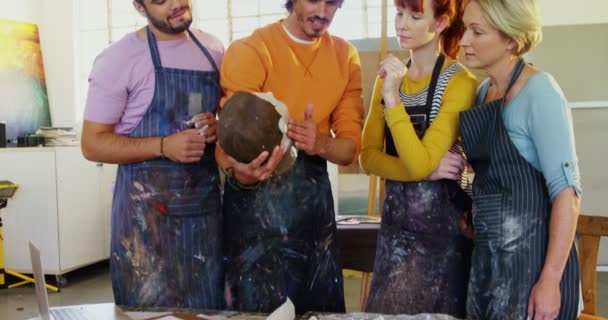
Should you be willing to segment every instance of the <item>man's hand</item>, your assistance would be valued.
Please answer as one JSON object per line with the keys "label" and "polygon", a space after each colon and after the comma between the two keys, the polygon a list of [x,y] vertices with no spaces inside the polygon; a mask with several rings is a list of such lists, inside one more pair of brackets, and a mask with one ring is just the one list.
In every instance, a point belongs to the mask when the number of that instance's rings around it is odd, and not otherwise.
{"label": "man's hand", "polygon": [[217,123],[216,117],[213,113],[207,112],[198,114],[188,121],[186,125],[193,125],[194,129],[199,129],[199,133],[206,138],[206,143],[212,143],[216,141]]}
{"label": "man's hand", "polygon": [[559,314],[561,299],[561,293],[559,283],[559,281],[551,280],[545,280],[541,277],[539,281],[535,285],[532,290],[529,300],[528,311],[528,318],[531,320],[552,320],[557,318]]}
{"label": "man's hand", "polygon": [[206,141],[206,137],[199,134],[199,129],[189,129],[165,137],[162,142],[162,151],[166,157],[176,162],[183,163],[189,163],[198,162],[204,153]]}
{"label": "man's hand", "polygon": [[229,164],[233,171],[234,177],[240,184],[247,185],[251,185],[257,183],[257,182],[266,180],[271,177],[274,170],[282,159],[284,155],[284,151],[282,147],[276,145],[271,155],[268,151],[263,151],[257,158],[248,163],[242,163],[227,155],[226,154]]}
{"label": "man's hand", "polygon": [[297,149],[303,151],[310,156],[327,154],[330,141],[331,138],[320,133],[317,124],[312,117],[314,106],[312,103],[306,107],[304,120],[298,120],[290,119],[288,129],[288,137],[293,140]]}
{"label": "man's hand", "polygon": [[396,57],[390,54],[387,58],[380,62],[378,73],[378,76],[384,80],[381,91],[384,101],[385,108],[391,108],[399,104],[400,101],[399,92],[403,79],[407,72],[407,67]]}
{"label": "man's hand", "polygon": [[462,172],[463,172],[466,165],[466,161],[462,155],[454,152],[448,151],[442,158],[438,166],[426,179],[432,181],[444,179],[455,180],[460,180]]}

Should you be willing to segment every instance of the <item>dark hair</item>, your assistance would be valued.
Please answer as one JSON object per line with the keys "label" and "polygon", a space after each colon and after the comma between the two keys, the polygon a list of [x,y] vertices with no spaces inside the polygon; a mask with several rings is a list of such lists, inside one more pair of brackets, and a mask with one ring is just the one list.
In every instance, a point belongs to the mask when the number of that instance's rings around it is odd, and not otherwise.
{"label": "dark hair", "polygon": [[[459,42],[466,29],[462,20],[463,10],[463,0],[432,0],[435,18],[437,18],[445,14],[450,18],[449,26],[441,32],[440,39],[444,53],[449,57],[453,59],[457,57],[460,47]],[[420,12],[424,12],[423,3],[424,0],[395,0],[395,5],[402,8],[406,8],[407,7],[414,11]]]}
{"label": "dark hair", "polygon": [[[284,6],[290,14],[292,13],[293,9],[293,0],[287,0]],[[338,5],[341,7],[343,0],[339,0],[340,4]]]}
{"label": "dark hair", "polygon": [[284,6],[285,6],[285,7],[290,14],[292,13],[293,9],[293,0],[287,0]]}
{"label": "dark hair", "polygon": [[145,0],[134,0],[137,2],[142,5],[144,5],[143,1]]}

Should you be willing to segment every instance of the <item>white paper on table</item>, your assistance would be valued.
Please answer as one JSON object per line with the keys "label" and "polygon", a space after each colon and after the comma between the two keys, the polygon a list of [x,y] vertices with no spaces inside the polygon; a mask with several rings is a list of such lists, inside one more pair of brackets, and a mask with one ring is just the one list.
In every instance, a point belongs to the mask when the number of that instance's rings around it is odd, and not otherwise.
{"label": "white paper on table", "polygon": [[215,320],[224,320],[227,319],[223,316],[211,316],[204,314],[197,314],[196,317],[198,317],[202,319]]}
{"label": "white paper on table", "polygon": [[295,307],[289,298],[287,298],[285,302],[278,308],[269,315],[266,319],[267,320],[294,320],[295,318]]}
{"label": "white paper on table", "polygon": [[171,312],[124,312],[130,319],[135,320],[143,320],[158,317],[170,315],[173,313]]}

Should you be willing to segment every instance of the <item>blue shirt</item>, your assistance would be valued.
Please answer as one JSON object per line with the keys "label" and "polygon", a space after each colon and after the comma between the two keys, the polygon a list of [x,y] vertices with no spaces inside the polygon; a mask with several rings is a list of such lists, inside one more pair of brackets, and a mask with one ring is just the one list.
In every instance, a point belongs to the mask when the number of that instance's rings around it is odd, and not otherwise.
{"label": "blue shirt", "polygon": [[[571,112],[566,99],[561,89],[553,77],[545,72],[540,72],[530,77],[525,85],[511,100],[503,109],[503,119],[505,127],[513,143],[523,158],[543,174],[552,203],[559,193],[568,187],[572,186],[580,198],[582,192],[578,162],[576,155]],[[480,87],[477,98],[477,105],[482,104],[490,86],[490,81],[486,80]]]}

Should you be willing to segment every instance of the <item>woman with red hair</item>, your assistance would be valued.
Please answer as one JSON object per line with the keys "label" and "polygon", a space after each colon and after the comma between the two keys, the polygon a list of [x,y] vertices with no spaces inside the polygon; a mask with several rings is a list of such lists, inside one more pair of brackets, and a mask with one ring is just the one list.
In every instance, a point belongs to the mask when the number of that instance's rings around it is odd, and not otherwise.
{"label": "woman with red hair", "polygon": [[393,314],[442,313],[464,318],[465,314],[467,284],[470,265],[471,243],[462,233],[471,201],[458,184],[465,164],[457,140],[459,133],[459,113],[473,106],[477,81],[456,59],[459,49],[459,40],[464,31],[462,20],[462,6],[460,0],[395,0],[397,8],[395,23],[400,48],[410,51],[410,59],[407,65],[392,55],[381,62],[368,116],[364,127],[360,162],[367,172],[386,178],[386,193],[376,254],[373,279],[367,311]]}

